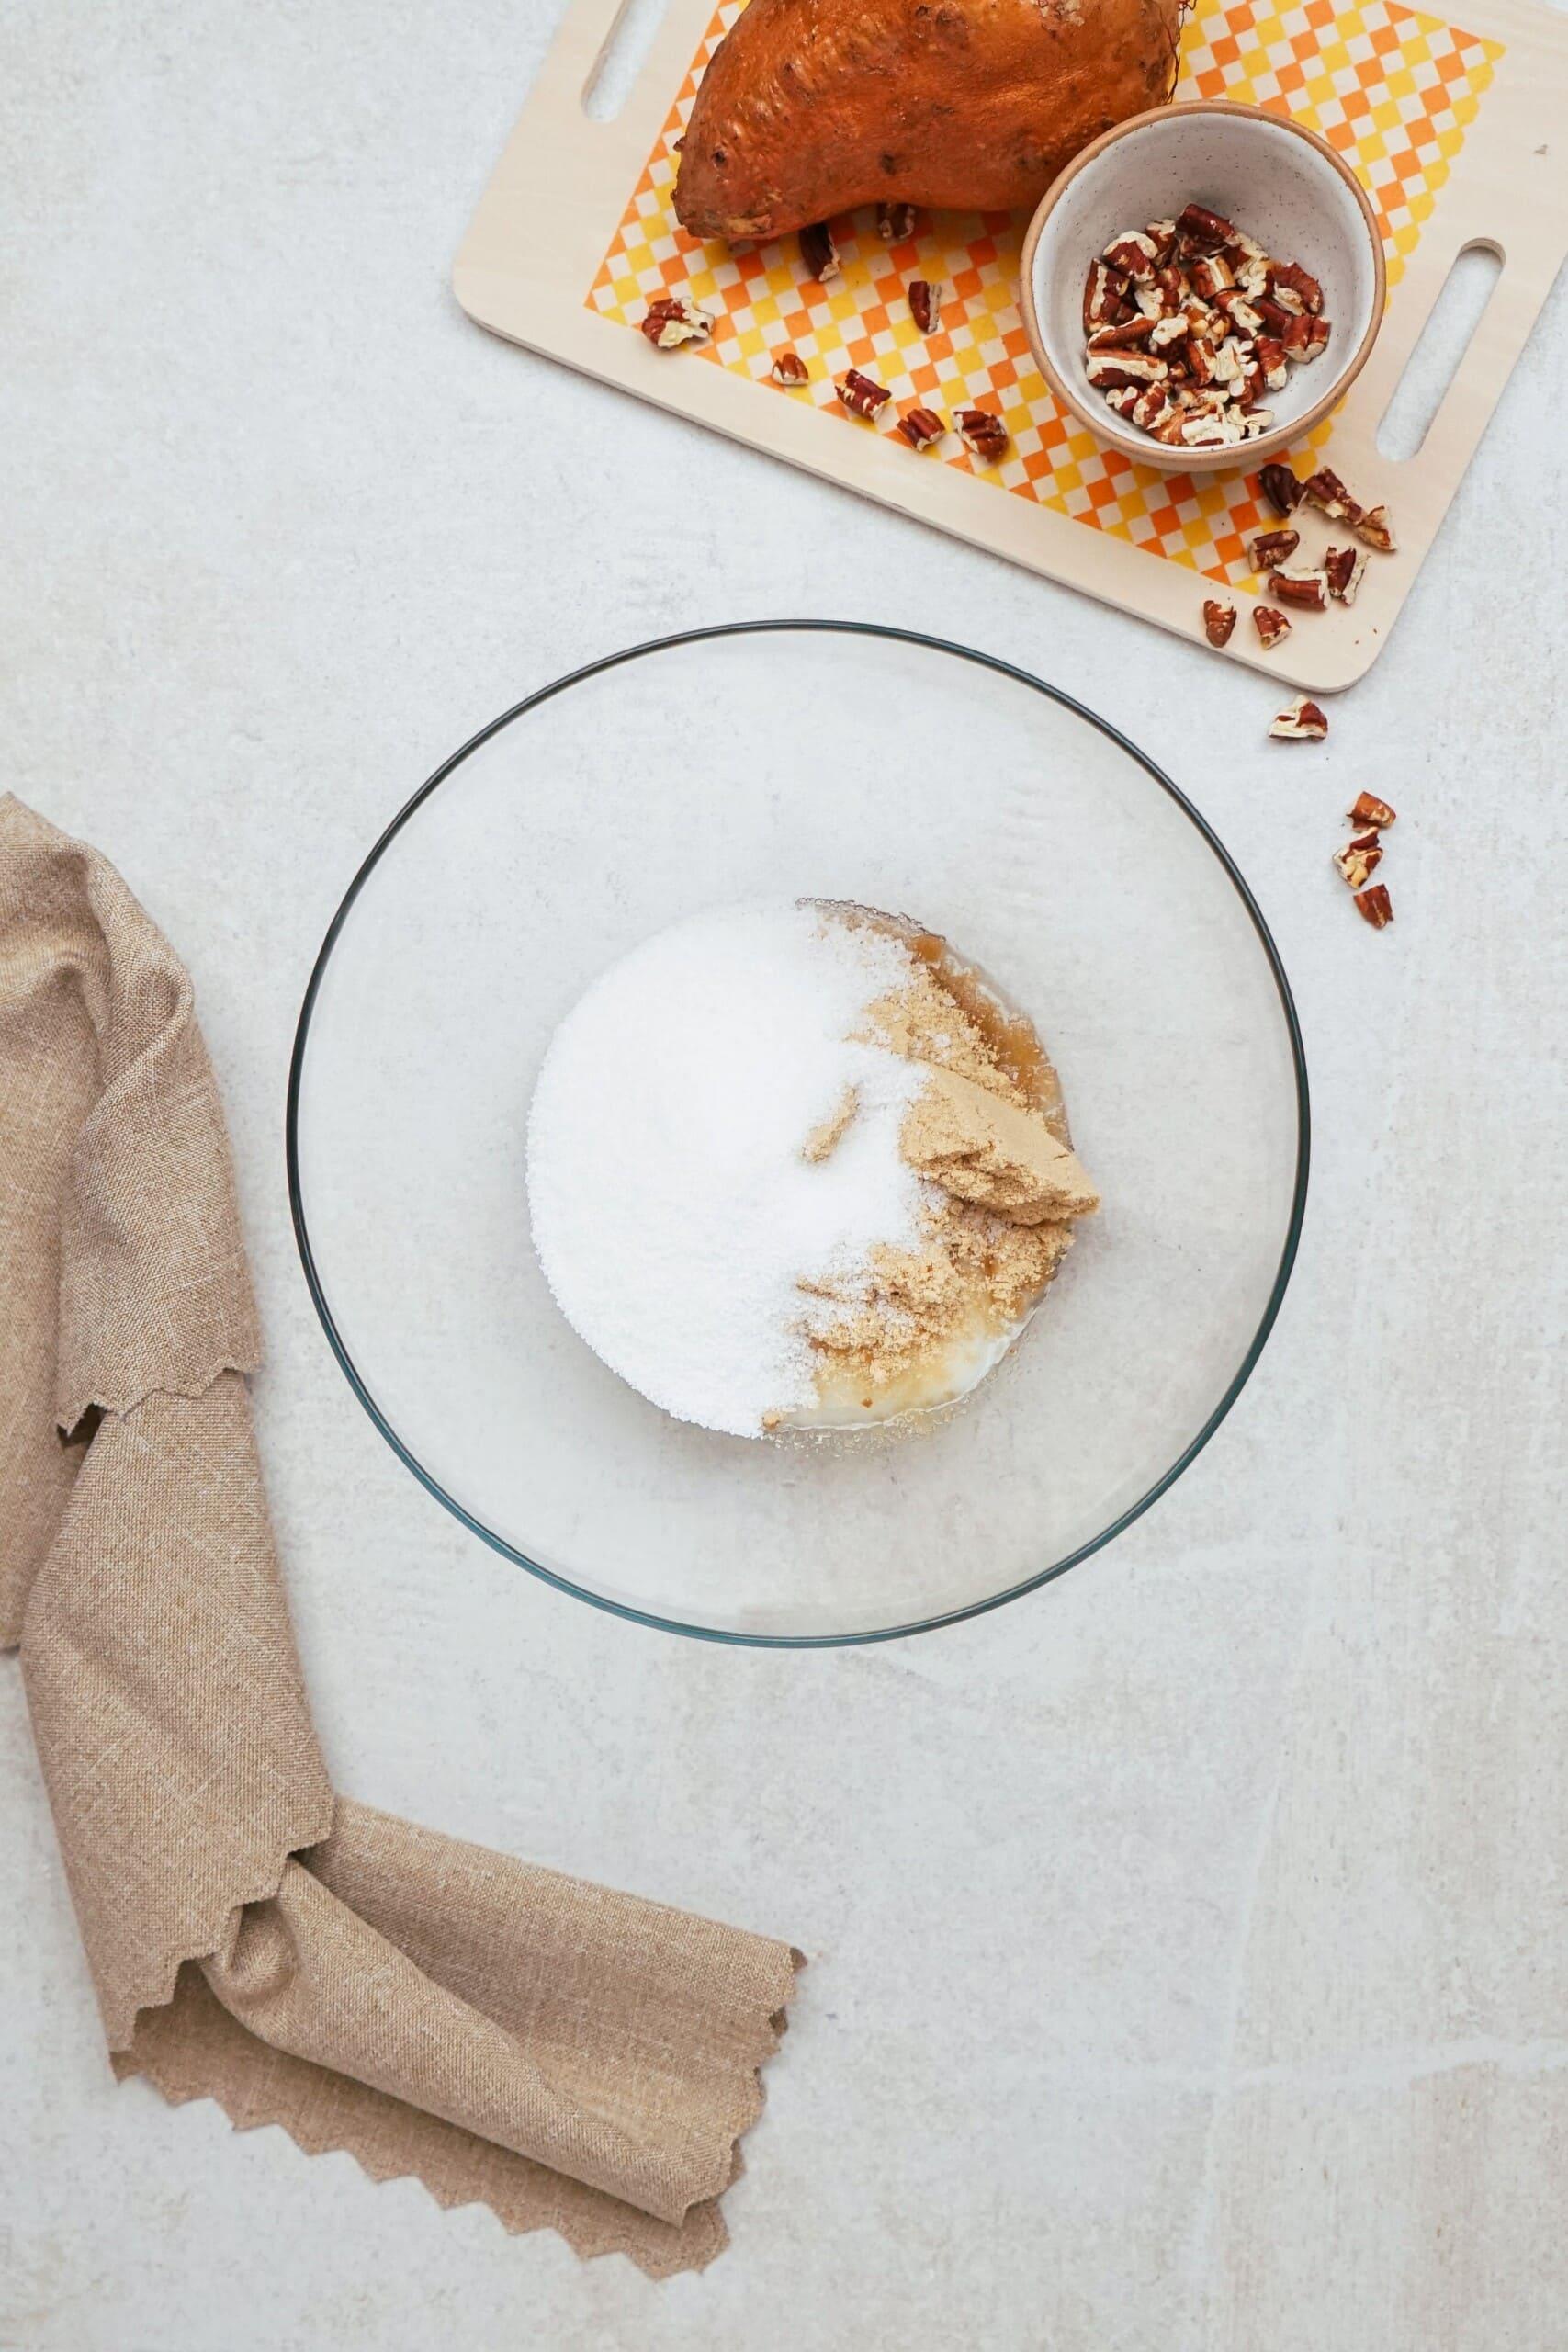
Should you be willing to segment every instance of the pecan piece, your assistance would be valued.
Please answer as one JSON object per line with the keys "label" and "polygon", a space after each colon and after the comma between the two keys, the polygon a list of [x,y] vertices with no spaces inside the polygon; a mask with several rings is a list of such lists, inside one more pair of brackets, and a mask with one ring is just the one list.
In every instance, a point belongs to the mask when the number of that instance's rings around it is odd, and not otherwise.
{"label": "pecan piece", "polygon": [[801,229],[798,234],[798,244],[802,262],[808,277],[825,285],[841,276],[841,267],[835,241],[829,222],[819,222]]}
{"label": "pecan piece", "polygon": [[1122,232],[1103,249],[1101,257],[1108,266],[1122,272],[1135,284],[1148,284],[1153,282],[1158,264],[1158,248],[1154,239],[1142,231]]}
{"label": "pecan piece", "polygon": [[1380,797],[1362,791],[1348,812],[1348,819],[1352,825],[1359,829],[1371,828],[1376,830],[1385,829],[1396,821],[1396,810]]}
{"label": "pecan piece", "polygon": [[1180,211],[1176,223],[1178,232],[1190,243],[1195,252],[1213,253],[1236,241],[1237,233],[1233,224],[1223,216],[1198,203],[1190,203]]}
{"label": "pecan piece", "polygon": [[1217,254],[1194,259],[1188,272],[1189,280],[1194,293],[1203,300],[1212,301],[1215,297],[1233,288],[1235,284],[1233,273],[1222,255]]}
{"label": "pecan piece", "polygon": [[1348,520],[1354,527],[1362,518],[1363,510],[1352,497],[1339,477],[1329,469],[1322,467],[1302,484],[1302,496],[1331,520]]}
{"label": "pecan piece", "polygon": [[1290,633],[1292,624],[1285,615],[1274,608],[1265,605],[1258,605],[1253,610],[1254,624],[1263,650],[1271,650]]}
{"label": "pecan piece", "polygon": [[1219,650],[1227,644],[1234,631],[1236,619],[1236,607],[1229,600],[1209,599],[1204,601],[1202,610],[1205,635],[1210,645]]}
{"label": "pecan piece", "polygon": [[1328,720],[1321,707],[1308,697],[1301,696],[1275,717],[1268,731],[1271,737],[1283,740],[1322,740],[1328,733]]}
{"label": "pecan piece", "polygon": [[1138,347],[1156,337],[1162,323],[1141,314],[1129,321],[1092,330],[1089,335],[1087,347],[1089,354]]}
{"label": "pecan piece", "polygon": [[862,371],[852,368],[835,383],[837,397],[846,408],[862,417],[873,420],[890,396],[888,390]]}
{"label": "pecan piece", "polygon": [[689,300],[680,297],[661,297],[651,303],[641,323],[641,331],[656,349],[670,350],[688,343],[705,343],[711,336],[713,324],[712,316]]}
{"label": "pecan piece", "polygon": [[1353,547],[1339,548],[1330,547],[1325,553],[1323,567],[1330,595],[1348,606],[1354,603],[1366,568],[1367,557]]}
{"label": "pecan piece", "polygon": [[940,325],[942,289],[940,284],[917,278],[908,286],[908,300],[911,316],[918,329],[924,334],[930,334],[937,331]]}
{"label": "pecan piece", "polygon": [[1275,299],[1289,308],[1303,308],[1308,312],[1315,314],[1321,312],[1323,298],[1321,284],[1297,263],[1275,261],[1272,266],[1270,289]]}
{"label": "pecan piece", "polygon": [[1083,309],[1083,324],[1086,334],[1095,327],[1121,323],[1132,315],[1134,306],[1131,300],[1131,282],[1122,272],[1111,269],[1102,260],[1096,260],[1090,266],[1085,288]]}
{"label": "pecan piece", "polygon": [[939,415],[925,407],[916,406],[904,411],[896,429],[914,449],[920,450],[929,447],[944,435],[947,428]]}
{"label": "pecan piece", "polygon": [[1279,515],[1289,518],[1300,503],[1303,494],[1301,482],[1288,464],[1276,462],[1266,465],[1260,470],[1259,480],[1262,490]]}
{"label": "pecan piece", "polygon": [[1355,892],[1363,888],[1384,854],[1375,831],[1352,838],[1333,860],[1348,887]]}
{"label": "pecan piece", "polygon": [[1321,611],[1326,608],[1327,588],[1325,575],[1321,570],[1311,566],[1288,566],[1270,571],[1269,584],[1280,602],[1302,608]]}
{"label": "pecan piece", "polygon": [[978,408],[965,408],[955,413],[953,422],[964,447],[987,464],[998,462],[1008,448],[1010,436],[1002,419],[994,413]]}
{"label": "pecan piece", "polygon": [[1372,928],[1380,930],[1387,926],[1393,920],[1391,899],[1385,885],[1374,884],[1369,888],[1356,893],[1353,902],[1363,918]]}
{"label": "pecan piece", "polygon": [[775,353],[772,362],[771,374],[775,382],[787,388],[799,388],[808,381],[809,371],[806,364],[792,348],[784,347]]}
{"label": "pecan piece", "polygon": [[1262,573],[1288,562],[1300,545],[1300,535],[1295,529],[1280,527],[1259,534],[1251,543],[1249,560],[1254,571]]}
{"label": "pecan piece", "polygon": [[1378,551],[1390,552],[1395,551],[1397,545],[1388,508],[1382,503],[1351,517],[1352,526],[1363,542]]}
{"label": "pecan piece", "polygon": [[878,233],[883,242],[895,243],[907,241],[913,234],[916,222],[915,206],[906,203],[880,201],[876,207]]}
{"label": "pecan piece", "polygon": [[1091,353],[1086,357],[1086,374],[1091,387],[1103,390],[1163,383],[1168,373],[1167,363],[1150,355],[1134,350],[1116,350],[1111,352]]}

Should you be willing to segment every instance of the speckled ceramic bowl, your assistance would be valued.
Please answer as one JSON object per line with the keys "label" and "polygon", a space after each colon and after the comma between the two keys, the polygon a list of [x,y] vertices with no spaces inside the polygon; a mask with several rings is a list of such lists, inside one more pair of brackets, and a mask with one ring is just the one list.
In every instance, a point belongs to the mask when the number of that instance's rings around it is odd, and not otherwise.
{"label": "speckled ceramic bowl", "polygon": [[[1156,469],[1191,474],[1252,468],[1287,449],[1339,403],[1369,357],[1383,315],[1387,282],[1381,240],[1368,197],[1346,163],[1315,133],[1287,117],[1246,105],[1203,100],[1160,108],[1122,123],[1081,152],[1048,191],[1031,222],[1021,254],[1021,311],[1032,353],[1056,396],[1103,442]],[[1296,260],[1321,282],[1331,339],[1318,360],[1292,368],[1288,385],[1267,401],[1276,419],[1274,428],[1240,448],[1178,449],[1154,439],[1117,415],[1087,380],[1082,310],[1085,281],[1095,256],[1121,231],[1175,215],[1193,200],[1214,209],[1280,257]]]}

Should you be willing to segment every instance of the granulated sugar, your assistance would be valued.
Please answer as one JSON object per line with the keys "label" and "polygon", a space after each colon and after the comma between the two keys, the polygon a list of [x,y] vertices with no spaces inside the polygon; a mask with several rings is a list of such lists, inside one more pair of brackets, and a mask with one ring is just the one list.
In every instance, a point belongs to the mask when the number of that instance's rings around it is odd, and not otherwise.
{"label": "granulated sugar", "polygon": [[[923,1081],[919,1067],[874,1041],[849,1042],[867,1006],[908,986],[915,961],[898,938],[835,920],[814,903],[752,902],[704,912],[650,938],[601,975],[558,1028],[539,1075],[529,1118],[527,1182],[535,1245],[550,1289],[568,1321],[611,1368],[673,1416],[739,1435],[760,1436],[765,1417],[808,1406],[816,1380],[812,1351],[801,1328],[803,1275],[855,1281],[877,1247],[915,1247],[928,1189],[899,1155],[900,1123]],[[855,1114],[816,1159],[806,1156],[807,1140],[834,1127],[852,1091]]]}

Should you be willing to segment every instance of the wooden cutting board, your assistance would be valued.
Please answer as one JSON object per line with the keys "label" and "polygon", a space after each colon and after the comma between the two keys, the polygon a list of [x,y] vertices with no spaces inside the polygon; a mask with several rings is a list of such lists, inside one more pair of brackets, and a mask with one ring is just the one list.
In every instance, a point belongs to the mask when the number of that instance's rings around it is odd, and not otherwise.
{"label": "wooden cutting board", "polygon": [[[1297,451],[1331,465],[1363,499],[1393,509],[1400,552],[1371,559],[1355,606],[1299,618],[1277,653],[1261,654],[1244,616],[1256,589],[1244,542],[1271,514],[1246,471],[1195,481],[1146,469],[1103,447],[1055,402],[1032,362],[1014,300],[1021,217],[922,215],[907,244],[884,244],[869,212],[835,222],[844,274],[827,289],[806,278],[794,238],[744,250],[688,238],[670,206],[680,138],[700,74],[741,0],[671,0],[628,101],[611,122],[582,110],[624,0],[574,0],[460,248],[454,282],[462,307],[483,326],[1186,636],[1201,639],[1201,600],[1222,582],[1245,610],[1226,654],[1317,693],[1349,685],[1376,660],[1568,249],[1568,19],[1529,0],[1457,0],[1453,21],[1382,0],[1201,0],[1185,30],[1179,96],[1246,98],[1305,119],[1352,161],[1378,209],[1389,266],[1390,307],[1373,356],[1340,410]],[[1503,264],[1487,306],[1416,458],[1400,465],[1378,456],[1375,433],[1457,254],[1481,244]],[[985,469],[950,440],[924,456],[845,414],[831,384],[851,365],[867,369],[905,403],[999,408],[1012,438],[1005,459]],[[687,290],[717,320],[709,345],[660,354],[637,330],[649,300]],[[917,276],[948,288],[940,335],[915,331],[903,289]],[[786,343],[808,361],[812,381],[787,394],[770,381],[771,352]]]}

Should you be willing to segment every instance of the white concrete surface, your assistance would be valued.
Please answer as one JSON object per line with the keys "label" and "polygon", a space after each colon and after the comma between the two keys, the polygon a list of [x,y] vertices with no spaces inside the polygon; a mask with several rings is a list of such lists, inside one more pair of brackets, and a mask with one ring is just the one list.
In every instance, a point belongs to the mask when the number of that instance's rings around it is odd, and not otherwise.
{"label": "white concrete surface", "polygon": [[[272,1356],[258,1388],[264,1444],[303,1648],[331,1762],[344,1789],[474,1838],[797,1939],[813,1958],[716,2267],[662,2287],[424,2197],[109,2079],[12,1665],[0,1667],[0,2342],[14,2352],[411,2352],[787,2346],[828,2352],[1553,2352],[1568,2336],[1568,2255],[1559,2211],[1568,2107],[1563,1922],[1562,1016],[1564,888],[1561,407],[1568,306],[1559,288],[1382,664],[1336,711],[1325,751],[1265,745],[1266,684],[483,337],[446,295],[449,256],[550,31],[550,1],[11,5],[0,30],[5,209],[0,657],[5,781],[113,854],[189,959],[231,1114]],[[478,722],[585,656],[683,623],[815,611],[939,627],[1041,671],[1125,724],[1204,806],[1255,883],[1298,989],[1316,1095],[1315,1182],[1297,1281],[1261,1369],[1223,1434],[1167,1501],[1108,1554],[1024,1604],[923,1642],[812,1657],[722,1653],[615,1623],[508,1569],[419,1493],[349,1397],[312,1317],[288,1230],[280,1148],[285,1062],[307,965],[345,877],[389,810]],[[1327,865],[1338,812],[1360,785],[1395,800],[1393,933],[1365,932]]]}

